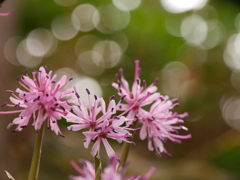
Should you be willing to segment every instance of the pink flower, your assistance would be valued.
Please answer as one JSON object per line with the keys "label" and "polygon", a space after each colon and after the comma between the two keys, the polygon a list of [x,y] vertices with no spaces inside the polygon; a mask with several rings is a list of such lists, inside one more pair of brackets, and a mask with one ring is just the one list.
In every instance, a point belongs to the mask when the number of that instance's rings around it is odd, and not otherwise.
{"label": "pink flower", "polygon": [[187,139],[191,138],[191,134],[185,135],[180,135],[178,134],[178,130],[187,130],[187,128],[178,124],[184,123],[183,122],[182,118],[188,117],[188,113],[181,114],[175,113],[177,112],[173,113],[170,111],[177,106],[179,105],[174,102],[175,101],[170,101],[166,95],[165,97],[161,97],[153,104],[152,105],[149,111],[142,110],[138,117],[139,121],[142,125],[142,127],[140,131],[140,137],[142,140],[148,137],[148,149],[152,151],[155,149],[155,150],[158,156],[159,155],[163,152],[169,155],[165,148],[164,147],[163,143],[167,141],[168,139],[174,142],[179,143],[181,142],[180,139]]}
{"label": "pink flower", "polygon": [[146,175],[142,176],[142,177],[138,175],[134,175],[130,177],[124,177],[126,172],[126,166],[118,170],[118,164],[119,162],[117,157],[115,156],[114,156],[110,158],[108,166],[105,168],[103,172],[101,178],[102,176],[101,180],[148,180],[152,175],[155,171],[155,169],[154,167],[150,168],[150,169]]}
{"label": "pink flower", "polygon": [[[129,131],[130,129],[124,123],[128,120],[122,115],[115,116],[117,106],[113,98],[110,98],[110,102],[107,108],[103,98],[98,98],[96,95],[89,110],[87,108],[84,103],[76,92],[76,96],[78,100],[78,106],[72,106],[72,112],[66,115],[67,122],[71,122],[75,124],[69,126],[68,129],[75,131],[82,130],[86,130],[82,133],[85,135],[84,145],[87,149],[90,143],[90,142],[94,142],[91,152],[91,156],[100,156],[100,146],[102,142],[109,157],[110,157],[116,154],[108,142],[108,138],[114,139],[120,143],[123,141],[133,143],[128,141],[128,138],[132,137]],[[90,95],[90,93],[87,89],[88,95]]]}
{"label": "pink flower", "polygon": [[158,98],[160,94],[156,93],[157,89],[158,88],[154,85],[157,83],[158,79],[155,80],[151,85],[147,86],[145,81],[143,81],[143,85],[141,85],[141,81],[139,77],[140,75],[139,60],[135,60],[135,69],[134,82],[133,82],[131,90],[130,90],[128,82],[125,79],[123,75],[123,71],[121,68],[119,71],[119,76],[117,73],[116,78],[116,82],[111,85],[118,90],[118,95],[122,97],[124,97],[126,104],[123,103],[119,104],[118,109],[123,111],[129,109],[127,108],[132,107],[132,110],[130,110],[126,118],[133,119],[138,111],[143,107],[150,104]]}
{"label": "pink flower", "polygon": [[12,131],[20,131],[27,126],[29,122],[31,117],[33,118],[33,125],[36,131],[39,131],[43,123],[43,122],[47,120],[47,126],[57,134],[63,136],[57,124],[57,120],[59,120],[67,114],[67,110],[70,110],[71,106],[68,104],[72,100],[62,100],[65,99],[75,91],[71,90],[61,91],[68,82],[65,75],[56,83],[55,80],[57,76],[55,75],[52,76],[52,71],[46,74],[46,70],[44,67],[40,67],[38,71],[32,73],[32,79],[26,74],[22,76],[18,82],[23,88],[24,90],[18,88],[14,91],[6,91],[13,95],[9,98],[12,104],[6,103],[3,105],[5,106],[21,108],[20,110],[0,112],[0,114],[6,114],[19,113],[18,117],[14,119],[12,123],[10,123],[8,127],[10,127],[13,125],[17,125],[17,128]]}
{"label": "pink flower", "polygon": [[[163,152],[169,155],[164,147],[163,143],[168,139],[174,142],[179,143],[181,142],[180,139],[186,139],[191,138],[191,135],[178,135],[178,130],[182,129],[187,130],[187,128],[178,124],[183,122],[182,118],[186,117],[188,113],[180,114],[170,112],[175,107],[179,104],[174,104],[175,102],[168,100],[168,96],[163,96],[157,92],[157,87],[155,86],[157,79],[151,85],[147,87],[145,81],[141,87],[139,76],[140,74],[139,62],[138,59],[135,63],[135,72],[133,85],[131,91],[128,83],[124,78],[122,69],[120,69],[120,75],[116,78],[117,83],[112,83],[113,87],[117,89],[118,93],[121,97],[125,96],[124,100],[127,103],[121,103],[117,106],[119,110],[124,110],[128,109],[132,107],[127,116],[130,120],[135,121],[134,126],[138,123],[142,125],[140,128],[140,137],[143,141],[143,139],[148,138],[148,149],[152,151],[155,150],[158,156]],[[151,106],[150,110],[146,110],[146,105]]]}
{"label": "pink flower", "polygon": [[[155,171],[155,168],[153,167],[148,171],[146,175],[142,176],[142,177],[138,175],[134,175],[129,177],[125,177],[126,167],[123,168],[118,170],[118,165],[119,161],[117,157],[115,156],[114,156],[110,158],[108,165],[106,168],[105,167],[101,176],[101,180],[148,180],[152,175]],[[80,163],[82,166],[82,168],[79,167],[76,163],[72,161],[71,163],[74,168],[79,172],[80,176],[70,176],[70,180],[95,180],[96,173],[95,172],[94,167],[92,163],[88,161],[81,160]]]}
{"label": "pink flower", "polygon": [[81,168],[73,161],[70,162],[71,164],[80,175],[81,176],[70,176],[70,180],[95,180],[95,170],[93,164],[90,162],[85,160],[81,160],[79,161],[82,166],[82,168]]}

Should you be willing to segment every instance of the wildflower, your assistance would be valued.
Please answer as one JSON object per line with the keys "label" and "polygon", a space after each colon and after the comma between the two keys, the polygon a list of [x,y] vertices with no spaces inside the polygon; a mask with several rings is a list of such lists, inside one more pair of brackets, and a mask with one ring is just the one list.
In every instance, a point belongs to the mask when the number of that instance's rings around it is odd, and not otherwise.
{"label": "wildflower", "polygon": [[172,114],[171,110],[179,105],[175,103],[175,100],[172,101],[168,99],[168,95],[164,97],[162,96],[151,106],[149,111],[142,110],[138,117],[139,121],[142,125],[140,132],[140,137],[143,141],[147,136],[148,140],[148,149],[152,151],[155,149],[155,150],[158,156],[159,155],[163,152],[168,155],[170,155],[169,154],[164,147],[163,143],[168,139],[176,143],[181,143],[180,139],[187,139],[191,138],[191,134],[185,135],[180,135],[178,134],[178,130],[187,130],[187,128],[177,124],[183,123],[182,119],[188,116],[187,112],[183,114],[173,113]]}
{"label": "wildflower", "polygon": [[[108,165],[106,168],[105,167],[101,176],[101,180],[147,180],[151,177],[155,170],[156,169],[152,167],[147,173],[146,175],[142,176],[142,177],[138,175],[134,175],[130,177],[125,177],[126,167],[119,169],[117,167],[119,162],[117,157],[116,156],[112,156],[109,161]],[[76,163],[72,161],[71,163],[74,168],[79,172],[80,176],[70,176],[70,179],[73,180],[95,180],[96,173],[95,172],[94,167],[92,163],[88,161],[81,160],[80,163],[82,166],[82,168],[79,167]]]}
{"label": "wildflower", "polygon": [[147,82],[143,81],[143,85],[141,85],[141,81],[139,77],[140,75],[139,60],[135,60],[135,68],[134,81],[132,85],[132,89],[130,90],[128,82],[126,80],[123,75],[123,71],[121,68],[119,71],[119,76],[117,73],[116,78],[116,83],[111,84],[113,87],[118,90],[118,95],[122,97],[124,96],[124,101],[125,99],[126,104],[123,103],[119,104],[118,109],[123,111],[127,109],[133,105],[134,103],[134,107],[132,107],[132,110],[130,110],[126,118],[133,119],[138,111],[143,107],[152,103],[153,101],[157,100],[160,94],[156,92],[158,88],[154,85],[158,82],[157,78],[152,84],[147,87],[146,83]]}
{"label": "wildflower", "polygon": [[[130,143],[127,139],[132,137],[128,130],[130,129],[124,124],[127,120],[123,115],[115,116],[114,115],[116,112],[116,107],[117,107],[116,103],[113,98],[110,98],[110,102],[107,108],[104,99],[99,97],[95,96],[89,111],[83,101],[81,100],[79,95],[76,92],[76,96],[78,100],[78,106],[74,106],[72,109],[72,113],[66,115],[67,122],[71,122],[75,124],[69,126],[68,129],[73,131],[84,130],[83,134],[85,135],[84,144],[85,148],[89,148],[88,147],[91,141],[94,142],[91,152],[91,156],[99,156],[100,150],[100,145],[102,141],[109,157],[113,156],[115,153],[114,151],[108,142],[107,138],[114,139],[120,143],[123,141]],[[90,93],[87,89],[88,95],[90,95]]]}
{"label": "wildflower", "polygon": [[105,168],[102,174],[102,180],[135,180],[146,180],[150,178],[155,171],[155,169],[154,167],[150,168],[150,169],[146,175],[142,177],[138,175],[134,175],[130,177],[124,177],[125,175],[126,170],[127,166],[124,167],[120,169],[118,169],[118,164],[119,162],[117,157],[115,156],[114,156],[110,158],[108,166]]}
{"label": "wildflower", "polygon": [[81,176],[70,176],[70,180],[95,180],[95,170],[93,164],[91,162],[84,160],[80,160],[80,164],[82,165],[82,168],[81,168],[73,161],[70,162],[71,164],[80,175]]}
{"label": "wildflower", "polygon": [[40,67],[38,71],[32,73],[33,78],[29,77],[27,73],[21,77],[19,81],[17,78],[18,83],[22,86],[24,90],[18,88],[14,91],[6,91],[11,93],[10,102],[11,100],[12,104],[6,103],[2,106],[5,106],[21,108],[20,110],[0,112],[0,114],[6,114],[19,113],[19,116],[13,120],[13,122],[9,124],[9,128],[14,125],[18,126],[12,131],[20,131],[27,126],[29,122],[31,117],[33,118],[33,124],[32,124],[37,132],[39,131],[43,123],[43,122],[47,120],[47,126],[57,134],[63,136],[57,124],[57,120],[59,120],[67,114],[67,110],[70,110],[70,105],[68,104],[72,100],[62,100],[73,93],[75,92],[69,89],[63,92],[59,91],[72,79],[66,80],[66,76],[63,76],[57,83],[55,80],[57,76],[55,75],[52,76],[52,71],[46,74],[46,70],[44,67]]}

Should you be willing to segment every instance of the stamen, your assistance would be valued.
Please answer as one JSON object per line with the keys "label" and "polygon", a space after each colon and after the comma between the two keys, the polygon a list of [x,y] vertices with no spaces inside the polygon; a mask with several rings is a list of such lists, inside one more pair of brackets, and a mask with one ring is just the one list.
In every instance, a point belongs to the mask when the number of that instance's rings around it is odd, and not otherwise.
{"label": "stamen", "polygon": [[57,134],[64,138],[65,136],[61,133],[59,133]]}
{"label": "stamen", "polygon": [[6,90],[7,93],[14,93],[14,91],[10,90]]}
{"label": "stamen", "polygon": [[76,96],[79,100],[80,97],[78,93],[76,91],[75,93]]}
{"label": "stamen", "polygon": [[137,85],[140,85],[140,79],[139,78],[135,81],[137,81]]}
{"label": "stamen", "polygon": [[154,82],[153,81],[153,85],[157,84],[159,80],[159,78],[156,78]]}
{"label": "stamen", "polygon": [[120,101],[122,102],[126,96],[127,95],[125,95],[121,97]]}
{"label": "stamen", "polygon": [[113,100],[115,97],[113,94],[109,99],[109,101]]}
{"label": "stamen", "polygon": [[87,93],[90,95],[90,91],[86,88]]}
{"label": "stamen", "polygon": [[122,79],[123,77],[123,69],[121,67],[119,70],[119,74]]}
{"label": "stamen", "polygon": [[142,88],[145,89],[147,87],[146,82],[146,80],[143,80],[143,84]]}
{"label": "stamen", "polygon": [[115,80],[117,83],[119,78],[118,74],[115,74]]}
{"label": "stamen", "polygon": [[25,70],[25,74],[27,77],[28,71],[28,69]]}
{"label": "stamen", "polygon": [[171,100],[173,104],[174,103],[175,103],[179,101],[178,98],[173,99]]}
{"label": "stamen", "polygon": [[65,113],[65,108],[64,107],[60,105],[60,107]]}
{"label": "stamen", "polygon": [[180,105],[177,103],[173,105],[172,108],[173,109],[178,107]]}
{"label": "stamen", "polygon": [[9,104],[6,102],[2,104],[1,107],[7,106]]}

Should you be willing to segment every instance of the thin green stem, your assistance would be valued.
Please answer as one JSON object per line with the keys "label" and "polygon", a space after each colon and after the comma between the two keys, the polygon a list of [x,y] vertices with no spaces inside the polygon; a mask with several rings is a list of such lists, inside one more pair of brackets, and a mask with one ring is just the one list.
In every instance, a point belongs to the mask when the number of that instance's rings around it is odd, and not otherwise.
{"label": "thin green stem", "polygon": [[[120,160],[119,168],[124,166],[126,162],[128,157],[131,144],[132,143],[124,142],[122,149]],[[131,128],[135,129],[137,125],[138,121],[137,119],[136,121],[134,121],[132,126]],[[133,137],[128,140],[130,141],[134,140],[133,139]],[[132,131],[129,132],[133,135],[134,132]]]}
{"label": "thin green stem", "polygon": [[41,150],[43,138],[44,132],[44,124],[45,124],[44,122],[40,130],[37,134],[33,155],[30,169],[28,180],[37,180],[38,178],[39,169],[40,165],[41,152],[42,152]]}
{"label": "thin green stem", "polygon": [[99,155],[95,155],[97,156],[94,156],[95,166],[95,174],[96,172],[95,180],[101,180],[101,176],[102,170],[100,157],[96,157]]}

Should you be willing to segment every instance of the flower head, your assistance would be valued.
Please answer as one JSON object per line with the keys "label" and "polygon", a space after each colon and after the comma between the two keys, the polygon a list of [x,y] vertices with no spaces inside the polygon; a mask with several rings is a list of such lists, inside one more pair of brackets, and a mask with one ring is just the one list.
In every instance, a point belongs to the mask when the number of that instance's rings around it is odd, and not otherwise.
{"label": "flower head", "polygon": [[95,180],[95,176],[96,176],[94,167],[92,163],[88,161],[84,160],[81,160],[79,161],[82,166],[82,168],[81,168],[73,161],[70,162],[71,164],[80,175],[81,176],[70,176],[70,180]]}
{"label": "flower head", "polygon": [[[69,126],[68,129],[73,131],[84,130],[83,133],[85,135],[84,144],[85,148],[88,148],[90,142],[94,142],[91,153],[92,156],[100,156],[100,145],[102,141],[109,157],[113,156],[115,154],[107,139],[110,138],[115,140],[120,143],[123,141],[133,143],[128,141],[128,138],[132,137],[128,130],[130,130],[124,123],[128,120],[122,115],[115,116],[116,110],[117,105],[113,98],[110,98],[108,108],[103,98],[95,97],[89,110],[84,103],[80,98],[80,97],[76,92],[76,96],[78,100],[78,106],[73,106],[72,111],[73,112],[66,115],[67,122],[71,122],[75,124]],[[90,93],[87,89],[88,95],[90,95]]]}
{"label": "flower head", "polygon": [[[129,177],[125,177],[126,167],[122,168],[123,169],[118,169],[118,165],[119,161],[117,157],[116,156],[112,156],[109,161],[108,165],[106,168],[105,167],[101,176],[101,180],[148,180],[152,175],[155,171],[155,168],[151,167],[147,174],[143,176],[135,175]],[[82,168],[79,167],[76,163],[72,161],[71,163],[74,168],[79,172],[80,176],[70,176],[70,180],[95,180],[96,173],[95,172],[93,164],[90,162],[85,160],[81,160],[80,163],[82,166]]]}
{"label": "flower head", "polygon": [[118,164],[119,162],[117,157],[115,156],[114,156],[110,158],[108,165],[104,170],[101,177],[102,180],[148,180],[152,175],[155,171],[155,169],[154,167],[150,168],[150,169],[146,175],[142,176],[142,177],[138,175],[134,175],[129,177],[125,177],[126,170],[127,166],[126,166],[122,168],[118,169]]}
{"label": "flower head", "polygon": [[[142,140],[148,138],[148,149],[152,151],[155,150],[158,156],[163,152],[169,155],[165,148],[163,144],[168,139],[174,142],[181,143],[180,139],[186,139],[191,138],[191,135],[179,135],[178,130],[182,129],[187,130],[187,128],[178,124],[183,123],[182,119],[188,115],[187,113],[182,114],[174,113],[171,110],[179,105],[174,101],[169,100],[168,96],[164,96],[157,92],[157,88],[155,85],[158,80],[157,78],[151,85],[147,87],[145,81],[143,81],[143,85],[141,85],[139,77],[140,73],[139,62],[138,59],[135,63],[135,72],[133,85],[131,91],[128,83],[124,78],[122,69],[120,69],[120,75],[116,75],[117,83],[112,84],[118,91],[119,96],[125,96],[125,104],[121,103],[118,107],[119,110],[124,110],[128,109],[132,107],[127,116],[128,118],[132,120],[132,125],[136,126],[140,124],[140,137]],[[147,104],[150,109],[150,110],[145,109]]]}
{"label": "flower head", "polygon": [[20,131],[27,126],[29,122],[31,117],[33,118],[33,125],[36,131],[39,131],[43,123],[43,122],[47,120],[48,126],[52,130],[58,135],[63,136],[58,126],[57,121],[67,114],[67,110],[71,108],[69,104],[70,100],[62,100],[75,92],[71,89],[61,92],[61,91],[66,84],[72,79],[66,80],[66,76],[63,76],[57,83],[55,80],[57,76],[55,75],[52,76],[52,70],[47,74],[45,67],[40,67],[38,71],[32,73],[32,79],[27,73],[21,77],[18,83],[22,86],[23,90],[18,88],[14,91],[6,91],[12,94],[10,98],[11,103],[5,103],[4,106],[20,108],[20,110],[10,111],[4,112],[0,112],[0,114],[4,114],[19,113],[19,116],[13,120],[13,122],[9,124],[9,127],[16,125],[18,126],[13,131]]}
{"label": "flower head", "polygon": [[169,155],[165,148],[164,147],[163,143],[167,141],[168,139],[174,142],[179,143],[181,142],[180,139],[187,139],[191,138],[191,134],[185,135],[179,135],[178,132],[180,129],[187,130],[187,128],[178,124],[184,123],[182,119],[188,116],[187,112],[183,114],[174,113],[173,114],[171,110],[177,106],[179,105],[175,103],[175,100],[172,101],[168,99],[168,96],[163,97],[162,95],[154,104],[153,103],[149,111],[142,110],[138,117],[139,122],[143,125],[140,131],[140,137],[143,141],[147,136],[148,140],[148,149],[152,151],[155,150],[157,154],[158,155],[159,155],[163,152],[168,155]]}
{"label": "flower head", "polygon": [[118,95],[122,97],[124,97],[124,101],[127,103],[123,103],[119,104],[118,109],[123,111],[128,109],[129,107],[133,106],[131,111],[130,109],[127,117],[130,119],[133,119],[138,111],[143,107],[150,104],[158,98],[160,94],[156,92],[158,88],[154,85],[157,83],[158,79],[155,80],[151,85],[147,86],[145,81],[144,80],[141,86],[141,81],[139,77],[140,75],[139,61],[137,59],[135,62],[135,68],[134,81],[130,90],[129,85],[123,75],[123,70],[121,69],[119,70],[119,74],[116,75],[116,82],[115,82],[111,85],[118,90]]}

